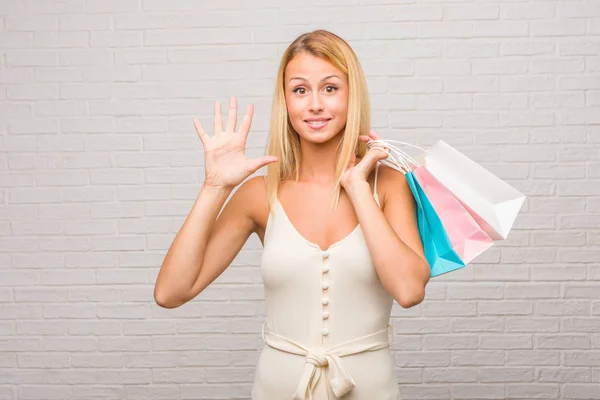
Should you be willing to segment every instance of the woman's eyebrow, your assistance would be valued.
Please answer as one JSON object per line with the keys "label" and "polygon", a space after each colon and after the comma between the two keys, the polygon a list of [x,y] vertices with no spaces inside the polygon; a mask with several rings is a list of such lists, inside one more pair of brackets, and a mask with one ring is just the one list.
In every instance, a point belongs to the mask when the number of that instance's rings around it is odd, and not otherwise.
{"label": "woman's eyebrow", "polygon": [[[325,77],[320,81],[324,81],[331,78],[335,78],[342,79],[339,76],[334,74],[335,75],[330,75],[326,77]],[[288,82],[293,80],[296,79],[304,81],[306,81],[308,80],[302,77],[291,77]]]}

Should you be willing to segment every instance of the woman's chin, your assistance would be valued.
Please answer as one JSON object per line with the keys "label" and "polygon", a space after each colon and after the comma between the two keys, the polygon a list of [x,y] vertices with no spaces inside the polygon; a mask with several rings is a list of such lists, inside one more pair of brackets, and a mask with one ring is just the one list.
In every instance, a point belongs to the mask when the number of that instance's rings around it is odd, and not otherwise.
{"label": "woman's chin", "polygon": [[304,132],[300,135],[303,140],[308,142],[317,144],[326,143],[337,137],[339,135],[332,134],[330,130],[322,131],[317,132],[313,131],[309,132]]}

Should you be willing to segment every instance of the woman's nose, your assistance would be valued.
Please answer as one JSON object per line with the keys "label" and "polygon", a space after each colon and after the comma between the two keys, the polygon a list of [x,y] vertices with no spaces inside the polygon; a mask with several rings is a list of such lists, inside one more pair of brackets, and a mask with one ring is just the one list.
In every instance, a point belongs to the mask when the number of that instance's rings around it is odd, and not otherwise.
{"label": "woman's nose", "polygon": [[311,112],[319,112],[323,110],[323,103],[319,93],[314,93],[311,99],[310,103],[309,108]]}

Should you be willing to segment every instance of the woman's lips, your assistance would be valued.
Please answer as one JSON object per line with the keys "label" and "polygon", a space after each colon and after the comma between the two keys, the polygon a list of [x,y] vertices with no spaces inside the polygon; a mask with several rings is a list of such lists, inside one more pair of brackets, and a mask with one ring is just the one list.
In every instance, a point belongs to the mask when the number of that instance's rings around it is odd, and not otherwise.
{"label": "woman's lips", "polygon": [[305,121],[310,128],[314,130],[318,130],[322,129],[327,125],[329,121],[328,119],[323,119],[325,120],[311,121]]}

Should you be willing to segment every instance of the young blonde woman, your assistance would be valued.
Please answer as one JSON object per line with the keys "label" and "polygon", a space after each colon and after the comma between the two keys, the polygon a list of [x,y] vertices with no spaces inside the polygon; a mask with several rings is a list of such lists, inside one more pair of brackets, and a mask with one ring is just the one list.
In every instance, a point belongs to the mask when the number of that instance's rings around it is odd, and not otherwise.
{"label": "young blonde woman", "polygon": [[[257,233],[264,247],[261,268],[265,291],[266,319],[262,333],[265,344],[258,363],[252,393],[254,400],[316,399],[383,400],[398,398],[395,364],[389,348],[390,342],[389,320],[393,301],[408,309],[422,301],[430,274],[418,232],[414,201],[404,175],[377,162],[387,157],[386,151],[375,148],[368,150],[367,142],[378,137],[370,128],[369,100],[364,74],[355,53],[344,40],[327,31],[319,30],[299,36],[284,53],[278,72],[272,110],[267,156],[252,160],[245,157],[245,145],[254,109],[249,105],[240,127],[236,132],[237,100],[230,100],[226,127],[222,124],[220,104],[215,105],[214,136],[210,137],[197,120],[194,124],[204,147],[206,176],[195,204],[167,253],[157,279],[154,295],[157,303],[166,308],[178,307],[198,295],[228,267],[252,233]],[[268,175],[245,179],[266,164]],[[243,181],[224,209],[220,212],[230,193]]]}

